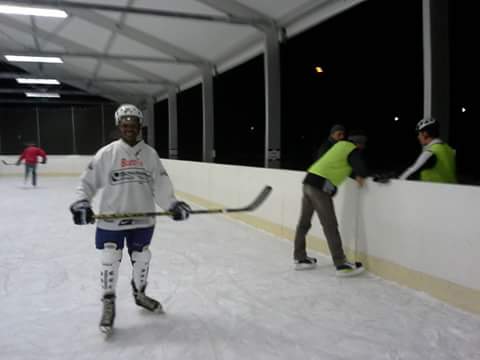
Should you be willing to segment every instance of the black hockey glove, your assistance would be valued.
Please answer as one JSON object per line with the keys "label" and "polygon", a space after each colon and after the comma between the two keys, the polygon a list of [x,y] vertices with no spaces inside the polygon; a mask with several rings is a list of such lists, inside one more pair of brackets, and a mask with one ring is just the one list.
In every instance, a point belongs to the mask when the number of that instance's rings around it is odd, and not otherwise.
{"label": "black hockey glove", "polygon": [[375,182],[381,183],[385,184],[390,182],[390,180],[396,178],[395,174],[392,172],[387,172],[385,173],[381,173],[375,174],[372,176],[372,180]]}
{"label": "black hockey glove", "polygon": [[173,219],[174,220],[178,221],[181,220],[185,220],[189,217],[191,210],[192,210],[188,204],[182,201],[178,201],[173,204],[169,211],[173,214],[171,215]]}
{"label": "black hockey glove", "polygon": [[91,223],[91,224],[95,223],[94,213],[91,208],[90,203],[86,200],[80,200],[73,203],[70,207],[70,211],[72,212],[73,218],[74,223],[78,225],[83,225]]}

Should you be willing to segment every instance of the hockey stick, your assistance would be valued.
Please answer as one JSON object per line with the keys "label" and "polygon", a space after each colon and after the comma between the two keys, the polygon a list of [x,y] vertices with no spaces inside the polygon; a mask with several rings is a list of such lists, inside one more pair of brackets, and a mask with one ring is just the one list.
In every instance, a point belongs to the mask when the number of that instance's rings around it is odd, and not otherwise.
{"label": "hockey stick", "polygon": [[2,163],[5,165],[16,165],[16,163],[9,163],[4,160],[2,160]]}
{"label": "hockey stick", "polygon": [[[198,210],[194,210],[190,211],[190,214],[211,214],[224,213],[243,212],[247,212],[256,210],[266,199],[272,191],[272,186],[265,186],[256,198],[248,205],[244,207],[234,208],[205,209]],[[172,212],[168,211],[158,212],[134,213],[112,214],[98,214],[93,217],[96,219],[119,219],[139,217],[167,216],[171,216]]]}

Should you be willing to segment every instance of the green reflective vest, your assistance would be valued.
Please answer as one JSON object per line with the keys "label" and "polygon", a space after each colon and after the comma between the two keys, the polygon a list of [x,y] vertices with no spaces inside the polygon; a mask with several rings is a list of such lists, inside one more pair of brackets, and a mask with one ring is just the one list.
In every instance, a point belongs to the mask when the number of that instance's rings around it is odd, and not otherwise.
{"label": "green reflective vest", "polygon": [[356,147],[354,144],[348,141],[339,141],[330,148],[330,150],[308,168],[307,172],[320,176],[329,180],[333,184],[338,187],[351,173],[352,169],[348,161],[348,156]]}
{"label": "green reflective vest", "polygon": [[444,143],[437,143],[427,147],[427,149],[431,151],[436,157],[436,163],[434,167],[429,169],[422,170],[420,173],[420,180],[423,181],[433,182],[452,183],[457,183],[456,174],[456,169],[455,152],[448,144]]}

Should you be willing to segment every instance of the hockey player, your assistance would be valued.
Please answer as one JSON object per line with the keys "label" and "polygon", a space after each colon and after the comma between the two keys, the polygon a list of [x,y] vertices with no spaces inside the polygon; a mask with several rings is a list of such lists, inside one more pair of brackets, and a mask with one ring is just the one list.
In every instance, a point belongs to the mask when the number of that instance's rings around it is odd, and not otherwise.
{"label": "hockey player", "polygon": [[42,163],[45,164],[47,160],[47,157],[45,152],[42,148],[35,146],[35,143],[27,143],[26,149],[25,148],[17,161],[16,165],[20,165],[23,159],[25,163],[25,171],[24,180],[26,184],[30,171],[32,174],[32,185],[35,187],[37,184],[37,177],[36,170],[39,156],[42,158]]}
{"label": "hockey player", "polygon": [[[143,119],[143,113],[134,105],[123,104],[116,111],[115,120],[120,132],[120,139],[105,146],[96,153],[81,178],[80,184],[76,191],[77,198],[70,208],[75,224],[82,225],[95,222],[91,201],[98,190],[103,188],[99,209],[101,213],[119,213],[150,212],[155,211],[155,203],[165,210],[171,211],[174,220],[183,220],[188,219],[191,209],[187,203],[175,199],[172,183],[155,150],[144,142],[140,137]],[[100,277],[103,294],[102,298],[103,308],[100,324],[100,330],[108,335],[112,331],[115,315],[115,291],[123,249],[126,244],[132,265],[132,278],[131,283],[135,304],[153,312],[163,312],[162,305],[156,300],[145,294],[151,254],[149,247],[154,230],[155,221],[154,217],[113,220],[98,220],[96,232],[96,247],[101,253],[101,266]]]}
{"label": "hockey player", "polygon": [[352,263],[347,261],[343,248],[332,198],[336,193],[338,186],[350,175],[354,176],[359,185],[363,186],[364,180],[367,175],[367,169],[361,153],[366,143],[366,136],[360,132],[349,135],[348,141],[340,140],[334,145],[318,160],[310,166],[303,182],[303,194],[300,218],[297,225],[294,243],[294,261],[296,270],[313,269],[316,265],[317,259],[306,255],[306,236],[311,226],[311,221],[314,211],[318,216],[323,229],[336,271],[337,276],[350,276],[360,274],[364,269],[361,263]]}
{"label": "hockey player", "polygon": [[422,181],[449,183],[457,183],[456,170],[455,151],[446,143],[439,138],[439,124],[434,118],[428,117],[419,121],[416,127],[417,137],[420,143],[423,147],[423,150],[413,165],[408,168],[400,175],[399,179],[414,179],[418,178]]}

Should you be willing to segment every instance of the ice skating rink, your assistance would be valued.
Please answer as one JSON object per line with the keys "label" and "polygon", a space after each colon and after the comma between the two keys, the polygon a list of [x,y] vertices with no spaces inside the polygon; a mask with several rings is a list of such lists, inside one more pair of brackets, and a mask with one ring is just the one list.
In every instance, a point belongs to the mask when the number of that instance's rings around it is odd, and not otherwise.
{"label": "ice skating rink", "polygon": [[125,251],[118,286],[116,328],[111,340],[104,341],[98,329],[101,306],[98,255],[94,247],[94,226],[74,226],[68,210],[78,178],[49,178],[40,176],[38,189],[23,185],[21,177],[0,177],[2,198],[0,236],[2,247],[0,254],[0,360],[181,359],[236,359],[415,360],[480,360],[480,317],[455,309],[424,294],[390,283],[368,273],[356,278],[336,278],[330,258],[319,255],[319,266],[316,270],[299,272],[293,270],[291,257],[292,243],[219,215],[195,215],[185,222],[175,222],[167,218],[159,218],[151,248],[153,253],[147,293],[161,301],[166,309],[166,315],[152,315],[134,305],[129,284],[131,267]]}

